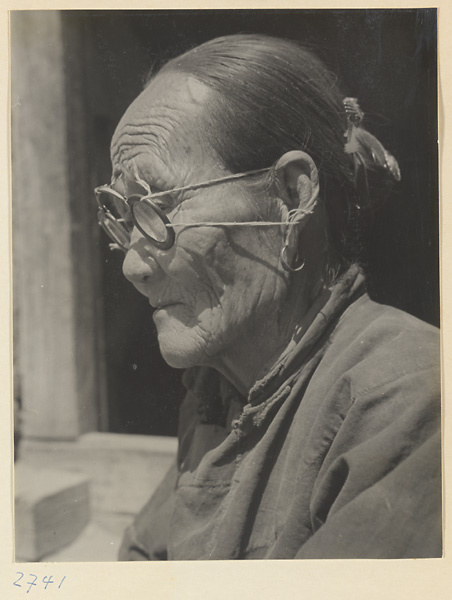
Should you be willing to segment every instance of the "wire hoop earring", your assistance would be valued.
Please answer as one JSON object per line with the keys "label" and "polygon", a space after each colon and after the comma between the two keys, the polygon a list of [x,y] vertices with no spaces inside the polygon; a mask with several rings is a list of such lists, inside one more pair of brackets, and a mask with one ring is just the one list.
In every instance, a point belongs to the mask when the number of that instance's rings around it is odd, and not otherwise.
{"label": "wire hoop earring", "polygon": [[300,272],[304,268],[305,264],[304,260],[300,263],[300,258],[297,251],[297,253],[294,258],[294,266],[289,264],[287,258],[287,245],[284,245],[281,251],[280,257],[283,268],[288,272]]}

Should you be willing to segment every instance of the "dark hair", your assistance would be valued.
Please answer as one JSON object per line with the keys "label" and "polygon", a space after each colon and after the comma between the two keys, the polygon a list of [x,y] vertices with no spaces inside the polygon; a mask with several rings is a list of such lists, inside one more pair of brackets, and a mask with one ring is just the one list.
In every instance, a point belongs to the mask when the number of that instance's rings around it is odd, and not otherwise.
{"label": "dark hair", "polygon": [[343,95],[338,88],[336,79],[318,58],[295,42],[261,35],[240,34],[213,39],[169,61],[160,71],[178,70],[190,75],[217,92],[206,109],[206,124],[209,128],[209,141],[216,153],[230,171],[237,172],[270,166],[287,151],[301,149],[309,153],[317,165],[320,176],[321,193],[328,215],[331,252],[328,269],[337,274],[356,258],[356,244],[349,231],[355,194],[352,159],[344,150],[347,121],[343,105]]}

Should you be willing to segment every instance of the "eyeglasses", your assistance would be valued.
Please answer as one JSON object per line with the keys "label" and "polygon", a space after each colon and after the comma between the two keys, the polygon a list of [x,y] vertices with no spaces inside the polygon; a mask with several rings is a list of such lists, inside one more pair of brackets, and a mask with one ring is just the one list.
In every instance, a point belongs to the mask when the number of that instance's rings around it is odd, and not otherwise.
{"label": "eyeglasses", "polygon": [[157,203],[163,197],[180,192],[213,186],[225,182],[253,176],[269,171],[270,167],[232,175],[191,185],[175,188],[171,190],[153,193],[145,195],[135,194],[127,197],[107,185],[95,188],[94,192],[98,207],[98,222],[114,243],[114,247],[118,246],[124,251],[129,250],[131,232],[135,226],[146,239],[159,249],[168,250],[173,246],[175,239],[174,226]]}

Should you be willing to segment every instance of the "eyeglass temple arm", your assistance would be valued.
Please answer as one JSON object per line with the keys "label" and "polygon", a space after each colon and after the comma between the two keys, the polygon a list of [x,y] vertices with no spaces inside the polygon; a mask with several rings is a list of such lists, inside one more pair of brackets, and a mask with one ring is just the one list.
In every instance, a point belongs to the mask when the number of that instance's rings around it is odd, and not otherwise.
{"label": "eyeglass temple arm", "polygon": [[240,179],[248,177],[270,171],[271,167],[266,168],[253,170],[242,173],[235,174],[228,176],[209,180],[205,182],[184,186],[165,191],[157,192],[150,195],[146,197],[150,199],[161,197],[169,194],[169,193],[186,191],[194,189],[198,189],[212,186],[223,182]]}

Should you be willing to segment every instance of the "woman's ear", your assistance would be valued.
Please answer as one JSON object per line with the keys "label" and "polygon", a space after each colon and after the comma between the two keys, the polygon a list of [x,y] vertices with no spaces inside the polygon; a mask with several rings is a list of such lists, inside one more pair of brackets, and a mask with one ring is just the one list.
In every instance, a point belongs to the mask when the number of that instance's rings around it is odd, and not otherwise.
{"label": "woman's ear", "polygon": [[289,210],[300,209],[305,213],[310,213],[313,209],[317,201],[319,192],[319,178],[317,168],[312,158],[306,153],[302,151],[296,150],[285,153],[277,162],[275,166],[275,181],[278,192],[281,198],[285,203]]}
{"label": "woman's ear", "polygon": [[319,194],[319,180],[317,168],[311,157],[303,151],[291,151],[283,155],[275,165],[275,182],[278,194],[285,204],[286,210],[286,216],[289,221],[281,257],[282,264],[286,270],[293,271],[301,270],[304,265],[304,260],[300,253],[300,233],[309,219],[316,205]]}

